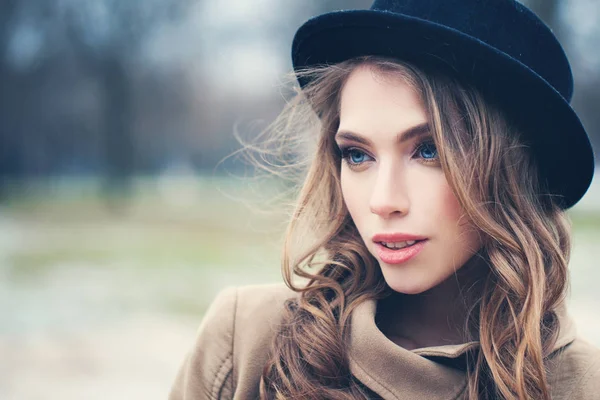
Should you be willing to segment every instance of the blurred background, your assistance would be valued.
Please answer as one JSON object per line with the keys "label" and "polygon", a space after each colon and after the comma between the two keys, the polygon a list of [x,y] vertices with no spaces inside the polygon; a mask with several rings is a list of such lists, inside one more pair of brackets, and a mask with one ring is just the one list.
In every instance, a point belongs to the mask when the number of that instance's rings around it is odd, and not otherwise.
{"label": "blurred background", "polygon": [[[0,0],[0,316],[0,399],[165,399],[177,370],[191,344],[204,311],[218,290],[229,285],[280,281],[279,258],[284,215],[267,212],[264,200],[276,197],[283,187],[277,180],[252,180],[248,164],[228,155],[240,147],[233,134],[235,128],[249,138],[275,117],[285,103],[281,78],[291,69],[290,50],[293,33],[310,16],[337,9],[370,7],[368,0]],[[600,145],[600,2],[593,0],[531,0],[526,2],[552,27],[564,45],[572,63],[576,84],[574,103],[599,153]],[[574,226],[570,307],[581,336],[600,346],[600,300],[596,280],[600,278],[600,179],[598,175],[587,196],[570,211]]]}

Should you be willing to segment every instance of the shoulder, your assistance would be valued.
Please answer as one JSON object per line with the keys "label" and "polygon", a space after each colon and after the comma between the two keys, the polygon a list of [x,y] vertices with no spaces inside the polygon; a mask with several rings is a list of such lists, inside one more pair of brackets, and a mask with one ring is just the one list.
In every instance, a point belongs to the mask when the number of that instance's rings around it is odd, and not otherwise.
{"label": "shoulder", "polygon": [[238,329],[247,327],[260,328],[261,322],[278,322],[284,309],[285,300],[298,295],[282,283],[263,284],[228,287],[220,291],[210,305],[203,319],[200,329],[210,326],[212,330],[223,332],[225,331],[232,332]]}
{"label": "shoulder", "polygon": [[285,307],[285,300],[299,295],[282,283],[276,284],[244,286],[237,288],[238,306],[235,321],[234,344],[233,355],[234,361],[232,377],[237,386],[251,392],[257,391],[259,379],[265,363],[267,362],[269,345],[275,335],[279,331]]}
{"label": "shoulder", "polygon": [[550,373],[550,383],[553,390],[553,398],[561,399],[586,400],[596,400],[600,399],[600,349],[584,339],[578,337],[566,346],[553,357]]}
{"label": "shoulder", "polygon": [[286,300],[298,294],[282,283],[228,287],[220,291],[213,300],[200,323],[195,342],[183,363],[171,391],[170,399],[204,398],[219,399],[231,398],[237,388],[243,393],[258,393],[258,380],[268,356],[267,352],[270,341],[279,328]]}
{"label": "shoulder", "polygon": [[290,289],[283,283],[269,283],[271,284],[248,285],[226,289],[230,293],[235,290],[237,301],[236,311],[239,313],[236,316],[236,323],[243,325],[250,324],[254,325],[256,322],[267,320],[275,322],[280,318],[284,308],[284,304],[287,299],[298,296],[298,294]]}

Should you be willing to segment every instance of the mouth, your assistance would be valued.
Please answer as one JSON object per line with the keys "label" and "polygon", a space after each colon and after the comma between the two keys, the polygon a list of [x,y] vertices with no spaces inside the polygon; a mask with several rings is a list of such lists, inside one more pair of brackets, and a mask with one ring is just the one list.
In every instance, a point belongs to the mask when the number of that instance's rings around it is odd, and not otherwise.
{"label": "mouth", "polygon": [[376,241],[376,252],[380,260],[389,264],[399,264],[404,263],[416,257],[424,248],[428,240],[426,239],[421,239],[417,240],[410,240],[402,242],[388,242]]}
{"label": "mouth", "polygon": [[394,250],[398,250],[406,248],[413,246],[418,243],[421,242],[425,241],[427,239],[423,239],[419,240],[413,240],[397,242],[385,242],[383,241],[375,242],[389,249]]}

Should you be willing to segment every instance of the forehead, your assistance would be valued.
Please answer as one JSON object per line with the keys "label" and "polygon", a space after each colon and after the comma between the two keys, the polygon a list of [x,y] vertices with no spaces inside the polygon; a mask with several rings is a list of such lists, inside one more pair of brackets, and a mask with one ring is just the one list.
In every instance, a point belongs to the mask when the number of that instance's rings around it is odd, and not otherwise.
{"label": "forehead", "polygon": [[407,83],[403,77],[395,76],[390,73],[383,74],[369,66],[360,66],[351,73],[342,89],[340,103],[340,129],[347,129],[356,130],[366,133],[373,131],[395,131],[424,122],[427,118],[423,103],[418,92]]}

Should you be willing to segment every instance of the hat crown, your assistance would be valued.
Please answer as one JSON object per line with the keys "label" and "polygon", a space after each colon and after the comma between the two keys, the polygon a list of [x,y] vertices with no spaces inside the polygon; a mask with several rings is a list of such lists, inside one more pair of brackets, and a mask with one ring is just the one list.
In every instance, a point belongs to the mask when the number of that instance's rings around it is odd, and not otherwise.
{"label": "hat crown", "polygon": [[569,102],[573,93],[573,77],[569,62],[562,47],[548,26],[530,10],[515,0],[375,0],[370,10],[402,14],[432,22],[452,28],[462,33],[477,39],[516,59],[539,75],[551,85]]}

